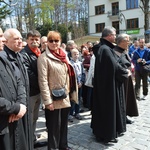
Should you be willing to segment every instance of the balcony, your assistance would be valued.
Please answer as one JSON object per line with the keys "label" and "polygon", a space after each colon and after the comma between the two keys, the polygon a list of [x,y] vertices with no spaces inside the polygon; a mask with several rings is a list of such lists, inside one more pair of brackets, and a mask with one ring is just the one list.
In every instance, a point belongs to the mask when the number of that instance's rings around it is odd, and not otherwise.
{"label": "balcony", "polygon": [[116,10],[108,11],[107,14],[108,14],[107,17],[109,17],[111,19],[118,19],[119,17],[119,10],[118,9]]}

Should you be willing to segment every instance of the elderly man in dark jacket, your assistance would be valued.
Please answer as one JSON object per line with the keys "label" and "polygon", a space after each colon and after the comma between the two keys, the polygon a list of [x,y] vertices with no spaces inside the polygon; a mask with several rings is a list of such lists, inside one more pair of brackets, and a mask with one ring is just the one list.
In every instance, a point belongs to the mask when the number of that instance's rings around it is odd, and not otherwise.
{"label": "elderly man in dark jacket", "polygon": [[[14,143],[15,147],[13,150],[17,150],[15,149],[22,150],[33,150],[33,145],[31,131],[32,133],[31,120],[31,116],[30,118],[31,112],[29,98],[29,84],[28,75],[26,69],[24,65],[24,61],[21,54],[19,54],[19,52],[22,48],[22,37],[20,33],[17,29],[15,29],[9,28],[11,29],[7,29],[4,33],[4,36],[6,40],[5,44],[4,51],[1,52],[0,56],[1,56],[3,60],[7,60],[11,65],[13,69],[12,68],[13,73],[17,74],[18,76],[20,73],[20,79],[23,83],[23,85],[25,88],[25,90],[26,94],[25,99],[20,99],[22,102],[22,100],[24,101],[26,106],[27,106],[27,111],[25,115],[23,117],[21,121],[23,125],[22,126],[18,125],[23,128],[20,129],[22,130],[15,130],[16,132],[13,131],[13,124],[9,124],[9,126],[12,134],[13,132],[15,133],[14,136],[17,141]],[[19,137],[18,135],[23,133],[23,137]],[[13,93],[9,92],[7,93],[11,94]],[[19,142],[21,144],[16,144]],[[13,119],[13,116],[10,118]],[[9,88],[11,86],[10,84]],[[12,150],[12,148],[10,149]]]}
{"label": "elderly man in dark jacket", "polygon": [[[26,95],[25,88],[20,78],[20,74],[18,71],[17,67],[13,64],[12,65],[6,57],[6,53],[3,51],[1,52],[0,53],[0,149],[5,150],[28,150],[27,143],[25,139],[25,133],[23,129],[24,127],[23,121],[22,117],[25,115],[26,111]],[[2,30],[0,28],[0,50],[3,50],[4,42],[6,42],[3,36]]]}
{"label": "elderly man in dark jacket", "polygon": [[[0,146],[2,150],[28,150],[26,143],[25,137],[25,133],[23,129],[24,127],[22,118],[26,112],[26,98],[25,87],[24,87],[22,82],[20,79],[20,74],[18,74],[16,67],[11,65],[8,61],[3,59],[3,55],[1,58],[2,53],[0,53],[0,72],[1,70],[0,77]],[[14,73],[14,69],[16,69],[15,71]]]}

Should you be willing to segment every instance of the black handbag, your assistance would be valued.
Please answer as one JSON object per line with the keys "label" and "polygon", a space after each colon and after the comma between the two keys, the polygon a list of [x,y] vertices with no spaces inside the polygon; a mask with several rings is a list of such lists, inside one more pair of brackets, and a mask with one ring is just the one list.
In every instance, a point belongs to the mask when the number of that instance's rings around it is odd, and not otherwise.
{"label": "black handbag", "polygon": [[150,64],[145,64],[147,65],[143,65],[142,68],[144,71],[149,73],[150,71]]}
{"label": "black handbag", "polygon": [[67,97],[66,93],[66,89],[64,88],[60,88],[62,89],[53,89],[52,92],[52,98],[54,101],[61,100]]}

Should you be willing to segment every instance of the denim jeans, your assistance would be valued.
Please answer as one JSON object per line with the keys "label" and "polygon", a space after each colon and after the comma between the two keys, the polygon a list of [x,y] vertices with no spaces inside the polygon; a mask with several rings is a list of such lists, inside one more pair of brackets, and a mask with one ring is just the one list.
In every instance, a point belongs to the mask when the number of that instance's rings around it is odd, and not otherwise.
{"label": "denim jeans", "polygon": [[82,92],[82,87],[80,88],[78,88],[78,104],[77,104],[73,102],[71,102],[71,106],[70,115],[74,115],[75,112],[75,115],[79,113],[80,111],[81,98]]}

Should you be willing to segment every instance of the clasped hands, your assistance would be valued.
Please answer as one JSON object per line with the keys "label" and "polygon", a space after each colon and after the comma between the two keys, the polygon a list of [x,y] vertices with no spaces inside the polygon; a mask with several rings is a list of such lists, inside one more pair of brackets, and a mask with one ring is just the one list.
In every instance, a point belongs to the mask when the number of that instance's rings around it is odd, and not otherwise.
{"label": "clasped hands", "polygon": [[13,114],[12,113],[9,117],[9,123],[16,121],[23,117],[27,110],[26,106],[22,104],[20,104],[20,109],[18,114],[17,115]]}

